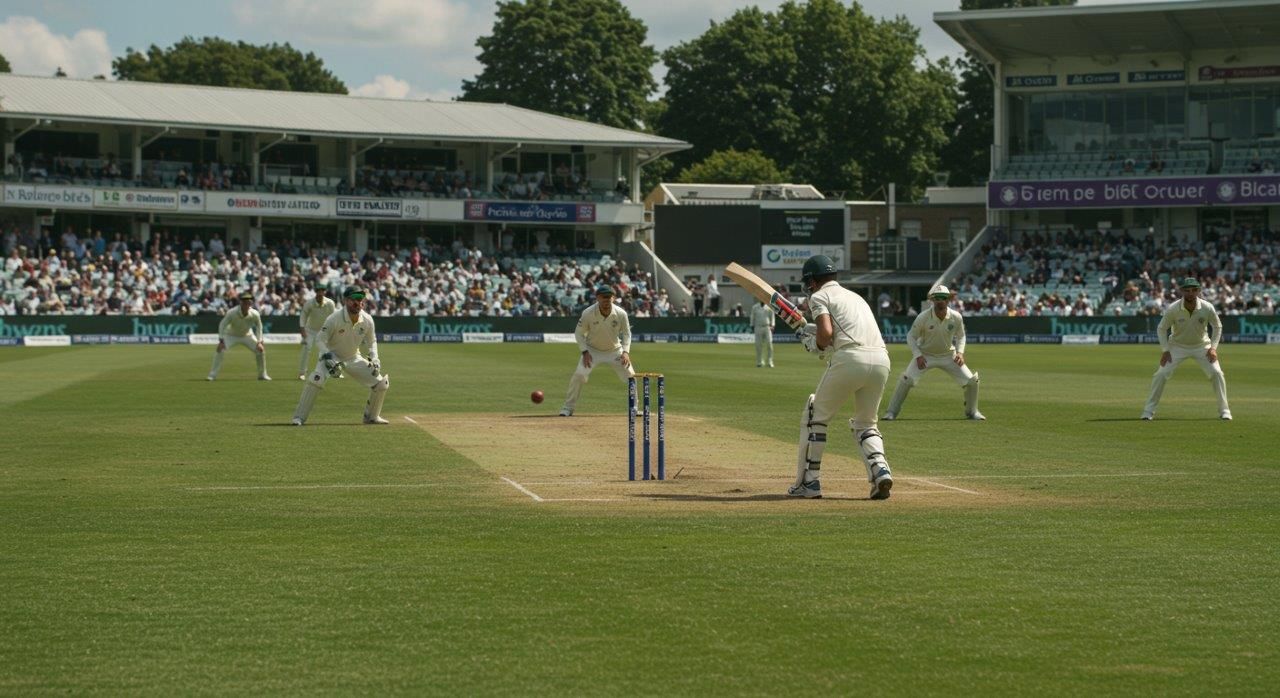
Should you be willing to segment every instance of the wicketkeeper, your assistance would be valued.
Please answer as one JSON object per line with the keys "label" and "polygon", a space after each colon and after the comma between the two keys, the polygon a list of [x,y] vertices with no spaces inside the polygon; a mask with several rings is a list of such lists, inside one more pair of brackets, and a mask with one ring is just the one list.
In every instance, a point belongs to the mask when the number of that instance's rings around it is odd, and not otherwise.
{"label": "wicketkeeper", "polygon": [[929,297],[933,304],[929,312],[918,314],[905,339],[912,353],[912,359],[900,379],[883,418],[888,422],[896,419],[909,392],[917,383],[921,375],[930,369],[940,369],[950,374],[964,392],[965,417],[972,420],[986,420],[978,408],[979,376],[966,365],[965,353],[966,337],[963,318],[959,312],[948,307],[951,291],[940,285],[931,289]]}
{"label": "wicketkeeper", "polygon": [[292,423],[298,426],[303,425],[308,417],[316,398],[328,379],[344,373],[371,390],[363,417],[365,424],[388,424],[381,416],[381,410],[389,384],[389,377],[380,370],[374,321],[370,315],[362,310],[365,293],[359,286],[349,286],[343,292],[344,308],[332,314],[324,323],[317,337],[317,344],[321,354],[319,362],[306,381]]}
{"label": "wicketkeeper", "polygon": [[1231,420],[1232,416],[1227,399],[1224,372],[1218,359],[1217,348],[1222,336],[1222,323],[1213,305],[1199,298],[1200,284],[1194,277],[1187,277],[1179,284],[1184,297],[1167,308],[1157,328],[1157,335],[1162,351],[1158,369],[1154,374],[1149,398],[1141,416],[1142,420],[1149,421],[1153,419],[1166,383],[1181,362],[1188,359],[1194,360],[1209,379],[1217,399],[1219,413],[1221,420]]}

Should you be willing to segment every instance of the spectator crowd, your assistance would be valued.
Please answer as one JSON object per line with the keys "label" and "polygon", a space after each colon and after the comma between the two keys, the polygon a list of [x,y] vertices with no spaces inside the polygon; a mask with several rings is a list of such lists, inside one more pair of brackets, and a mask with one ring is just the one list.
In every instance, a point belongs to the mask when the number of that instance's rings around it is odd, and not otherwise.
{"label": "spectator crowd", "polygon": [[224,241],[220,236],[181,243],[160,229],[148,243],[95,231],[82,236],[69,227],[58,238],[47,232],[37,238],[12,223],[0,223],[3,260],[0,270],[0,315],[33,314],[93,314],[186,315],[223,312],[236,305],[235,295],[247,289],[254,293],[256,307],[265,315],[296,315],[318,282],[337,289],[357,283],[370,290],[369,311],[376,315],[466,317],[575,316],[594,300],[593,290],[602,283],[614,287],[619,304],[636,317],[689,315],[687,304],[673,307],[664,290],[656,290],[649,272],[593,251],[575,255],[562,250],[558,254],[540,242],[538,250],[506,249],[492,256],[456,240],[447,246],[422,238],[406,248],[371,250],[358,258],[332,247],[291,240],[275,246],[246,251],[238,240]]}
{"label": "spectator crowd", "polygon": [[1157,241],[1153,235],[1099,230],[1088,233],[1074,231],[999,234],[976,255],[972,271],[952,281],[955,308],[971,316],[1113,316],[1158,315],[1179,296],[1177,280],[1191,275],[1202,282],[1202,297],[1226,315],[1275,315],[1280,289],[1280,242],[1270,228],[1241,226],[1233,230],[1210,229],[1198,240]]}

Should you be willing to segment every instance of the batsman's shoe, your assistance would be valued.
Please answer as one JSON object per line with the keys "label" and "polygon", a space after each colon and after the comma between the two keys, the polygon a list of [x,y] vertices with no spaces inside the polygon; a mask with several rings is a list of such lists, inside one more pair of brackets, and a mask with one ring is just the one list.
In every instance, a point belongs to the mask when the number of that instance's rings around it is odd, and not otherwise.
{"label": "batsman's shoe", "polygon": [[304,420],[298,417],[294,417],[290,423],[294,426],[303,426]]}
{"label": "batsman's shoe", "polygon": [[892,412],[886,412],[881,419],[884,421],[894,421],[898,415]]}
{"label": "batsman's shoe", "polygon": [[1231,411],[1227,410],[1220,413],[1220,419],[1226,421],[1232,421],[1232,416]]}
{"label": "batsman's shoe", "polygon": [[558,416],[565,417],[569,417],[573,415],[573,410],[567,407],[561,409]]}
{"label": "batsman's shoe", "polygon": [[893,485],[893,480],[890,471],[885,466],[878,466],[876,469],[869,496],[871,500],[883,500],[889,498],[891,489]]}
{"label": "batsman's shoe", "polygon": [[815,498],[822,498],[821,485],[819,479],[799,485],[793,485],[788,489],[787,494],[792,497]]}
{"label": "batsman's shoe", "polygon": [[1154,418],[1154,414],[1150,412],[1144,412],[1141,416],[1141,421],[1152,421]]}
{"label": "batsman's shoe", "polygon": [[967,419],[975,421],[985,421],[986,419],[984,415],[980,411],[976,411],[966,415]]}
{"label": "batsman's shoe", "polygon": [[773,362],[770,362],[766,365],[770,368],[775,368],[775,366]]}
{"label": "batsman's shoe", "polygon": [[307,380],[306,379],[306,375],[304,374],[299,374],[298,376],[298,380],[303,381]]}
{"label": "batsman's shoe", "polygon": [[206,380],[211,382],[215,380],[215,376],[211,375],[207,375],[209,376],[206,376]]}
{"label": "batsman's shoe", "polygon": [[364,418],[364,424],[384,425],[390,423],[386,419],[379,416],[371,417],[366,415]]}
{"label": "batsman's shoe", "polygon": [[272,380],[270,376],[265,374],[264,374],[260,376],[259,375],[258,380],[263,381],[270,381]]}

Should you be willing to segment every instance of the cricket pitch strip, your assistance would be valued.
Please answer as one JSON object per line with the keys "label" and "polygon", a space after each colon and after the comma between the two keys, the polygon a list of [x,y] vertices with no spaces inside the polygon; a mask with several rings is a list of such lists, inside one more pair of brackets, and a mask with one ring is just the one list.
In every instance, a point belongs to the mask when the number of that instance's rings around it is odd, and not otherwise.
{"label": "cricket pitch strip", "polygon": [[[422,414],[405,418],[492,475],[504,496],[534,504],[559,503],[596,503],[602,506],[672,504],[704,509],[746,504],[754,512],[762,503],[771,509],[805,505],[785,493],[795,476],[796,445],[695,418],[667,413],[666,481],[627,481],[627,415],[581,415],[563,419],[554,415]],[[983,484],[946,482],[896,471],[891,506],[1003,506],[1019,496]],[[823,499],[813,505],[835,502],[885,506],[867,501],[869,488],[862,462],[851,457],[852,436],[842,441],[833,437],[823,461]],[[637,434],[637,473],[640,469],[642,444]],[[656,440],[650,451],[656,465]]]}

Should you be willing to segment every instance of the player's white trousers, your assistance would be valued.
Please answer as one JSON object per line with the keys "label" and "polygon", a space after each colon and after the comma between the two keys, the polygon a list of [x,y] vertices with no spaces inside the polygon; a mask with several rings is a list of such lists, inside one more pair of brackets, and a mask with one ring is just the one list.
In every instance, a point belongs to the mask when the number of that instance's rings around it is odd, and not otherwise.
{"label": "player's white trousers", "polygon": [[620,380],[625,383],[628,378],[634,374],[634,369],[631,365],[623,366],[621,360],[622,350],[620,348],[612,351],[600,351],[589,348],[592,363],[590,368],[584,366],[580,352],[577,367],[570,380],[563,408],[572,411],[575,407],[583,386],[588,382],[591,372],[597,368],[607,366],[613,369]]}
{"label": "player's white trousers", "polygon": [[914,356],[909,360],[907,367],[899,379],[898,384],[887,408],[889,414],[898,415],[910,389],[916,385],[920,377],[926,372],[932,369],[939,369],[949,373],[961,388],[969,386],[975,375],[967,365],[959,366],[954,361],[955,353],[940,355],[922,355],[926,362],[925,369],[920,369]]}
{"label": "player's white trousers", "polygon": [[860,446],[870,481],[873,465],[887,466],[882,439],[877,429],[878,409],[890,372],[890,360],[886,350],[847,348],[836,352],[831,356],[803,417],[797,469],[797,484],[817,479],[830,422],[852,396],[854,403],[854,413],[848,425]]}
{"label": "player's white trousers", "polygon": [[266,376],[265,351],[259,352],[256,346],[257,341],[251,334],[241,337],[227,337],[225,341],[226,345],[224,351],[215,351],[209,378],[216,378],[220,371],[225,357],[232,347],[238,345],[248,348],[255,356],[259,377]]}
{"label": "player's white trousers", "polygon": [[310,362],[311,355],[316,343],[319,331],[314,331],[308,330],[306,336],[302,341],[298,372],[299,376],[305,374],[315,365]]}
{"label": "player's white trousers", "polygon": [[773,337],[772,332],[767,328],[762,329],[757,329],[754,334],[757,365],[772,365],[774,360],[773,351]]}
{"label": "player's white trousers", "polygon": [[1229,406],[1226,393],[1225,378],[1221,365],[1221,360],[1210,362],[1206,355],[1208,347],[1185,348],[1171,345],[1169,349],[1171,360],[1167,365],[1158,368],[1154,375],[1150,394],[1144,410],[1145,413],[1154,414],[1162,395],[1165,385],[1180,363],[1188,359],[1195,360],[1213,387],[1218,403],[1219,413],[1229,411]]}

